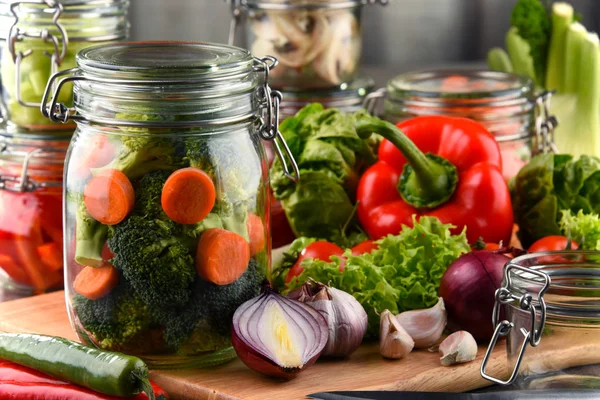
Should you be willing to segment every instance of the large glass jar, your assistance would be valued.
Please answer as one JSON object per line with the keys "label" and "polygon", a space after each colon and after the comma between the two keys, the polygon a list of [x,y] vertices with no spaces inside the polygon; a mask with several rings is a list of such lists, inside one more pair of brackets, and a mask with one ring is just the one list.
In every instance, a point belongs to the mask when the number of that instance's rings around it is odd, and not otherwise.
{"label": "large glass jar", "polygon": [[[0,0],[0,80],[2,84],[2,102],[1,110],[4,118],[10,124],[30,130],[34,133],[41,131],[74,130],[74,124],[63,124],[51,122],[40,113],[40,103],[49,77],[55,72],[75,67],[75,54],[80,50],[91,45],[124,39],[128,34],[129,26],[127,18],[129,0],[58,0],[12,1]],[[71,90],[63,92],[60,101],[68,104],[72,102]]]}
{"label": "large glass jar", "polygon": [[271,91],[266,82],[275,59],[255,59],[247,50],[221,45],[163,42],[113,44],[88,48],[77,54],[78,69],[55,86],[58,93],[65,82],[73,80],[74,109],[56,104],[56,91],[46,111],[55,120],[75,119],[78,125],[68,152],[66,164],[65,247],[67,265],[65,291],[71,323],[82,341],[107,349],[124,351],[141,357],[154,367],[204,366],[229,360],[235,355],[230,346],[230,326],[233,313],[240,304],[256,295],[270,270],[269,187],[267,161],[261,138],[276,140],[278,149],[288,149],[276,128],[280,93]]}
{"label": "large glass jar", "polygon": [[[600,389],[600,377],[597,372],[600,365],[600,252],[588,251],[563,251],[528,254],[514,259],[505,266],[503,286],[496,293],[495,333],[488,351],[488,356],[499,338],[506,337],[509,373],[505,376],[497,376],[487,370],[486,360],[481,367],[484,377],[496,383],[507,385],[511,384],[520,389]],[[505,321],[499,318],[501,309],[505,310]]]}
{"label": "large glass jar", "polygon": [[[362,50],[362,37],[361,16],[364,5],[376,3],[386,4],[388,0],[226,0],[232,5],[233,17],[229,40],[230,44],[238,43],[259,57],[269,54],[276,57],[282,65],[271,76],[270,84],[276,88],[312,89],[337,86],[353,81],[357,76]],[[237,36],[237,25],[242,28]]]}
{"label": "large glass jar", "polygon": [[397,123],[410,118],[425,115],[444,115],[469,118],[480,122],[492,133],[498,142],[502,155],[504,176],[507,181],[518,173],[521,167],[527,163],[533,155],[540,151],[545,151],[547,140],[539,137],[539,120],[535,119],[541,114],[537,105],[549,98],[547,94],[535,96],[533,83],[530,79],[507,73],[478,70],[433,70],[412,72],[399,75],[389,81],[386,88],[378,90],[367,97],[365,107],[374,113],[393,123]]}
{"label": "large glass jar", "polygon": [[62,188],[64,159],[70,136],[56,133],[50,137],[28,135],[24,136],[0,134],[0,272],[3,290],[12,292],[19,297],[61,288],[63,282]]}

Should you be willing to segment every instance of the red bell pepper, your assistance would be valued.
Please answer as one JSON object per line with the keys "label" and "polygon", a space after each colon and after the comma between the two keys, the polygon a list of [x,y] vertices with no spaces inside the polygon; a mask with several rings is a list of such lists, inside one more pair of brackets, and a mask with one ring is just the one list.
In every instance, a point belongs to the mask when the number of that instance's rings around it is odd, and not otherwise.
{"label": "red bell pepper", "polygon": [[502,175],[502,163],[499,147],[493,136],[480,124],[469,119],[440,116],[425,116],[404,121],[397,126],[374,118],[366,118],[358,124],[358,133],[375,132],[385,137],[378,150],[379,161],[370,167],[360,179],[357,194],[359,220],[369,236],[373,239],[400,232],[403,225],[412,226],[412,214],[435,216],[443,222],[455,225],[454,233],[459,233],[466,227],[468,240],[473,243],[480,237],[487,242],[509,242],[513,226],[513,215],[509,189]]}

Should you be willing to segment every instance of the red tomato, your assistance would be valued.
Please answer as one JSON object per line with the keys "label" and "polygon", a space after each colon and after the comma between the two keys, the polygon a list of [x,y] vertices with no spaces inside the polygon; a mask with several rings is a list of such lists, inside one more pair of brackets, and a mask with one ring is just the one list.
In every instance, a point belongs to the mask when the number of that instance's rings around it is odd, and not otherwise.
{"label": "red tomato", "polygon": [[[304,259],[313,258],[324,261],[331,261],[331,256],[342,256],[344,252],[342,248],[332,243],[324,241],[318,241],[313,243],[312,243],[302,250],[298,259],[286,276],[286,283],[290,282],[292,278],[301,274],[303,270],[301,264]],[[340,270],[343,271],[343,263],[340,267]]]}
{"label": "red tomato", "polygon": [[486,243],[485,246],[484,250],[488,251],[492,251],[497,250],[500,248],[499,244],[495,243]]}
{"label": "red tomato", "polygon": [[[537,241],[530,246],[529,251],[531,253],[550,251],[555,251],[566,250],[568,239],[563,236],[547,236]],[[546,263],[570,263],[574,261],[566,257],[554,256],[543,256],[538,258],[538,262],[543,264]],[[571,240],[571,250],[575,250],[578,249],[578,244]]]}
{"label": "red tomato", "polygon": [[378,245],[373,241],[371,240],[367,240],[358,244],[351,249],[353,255],[357,256],[362,254],[369,253],[370,253],[375,250],[378,249]]}
{"label": "red tomato", "polygon": [[[564,236],[547,236],[537,241],[530,246],[529,251],[530,252],[558,251],[567,249],[567,245],[568,239]],[[575,241],[571,241],[571,249],[574,250],[578,249],[578,245]]]}

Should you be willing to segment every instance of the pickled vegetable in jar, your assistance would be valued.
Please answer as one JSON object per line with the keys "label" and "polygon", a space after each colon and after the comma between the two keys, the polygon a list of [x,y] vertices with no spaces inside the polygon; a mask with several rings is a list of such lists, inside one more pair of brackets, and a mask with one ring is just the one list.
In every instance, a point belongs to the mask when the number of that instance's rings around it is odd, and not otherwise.
{"label": "pickled vegetable in jar", "polygon": [[[34,133],[41,131],[74,130],[75,124],[52,123],[40,113],[40,105],[47,81],[53,73],[75,67],[75,54],[82,49],[95,44],[120,40],[127,37],[129,26],[127,19],[129,0],[111,0],[82,2],[78,0],[45,0],[37,2],[0,2],[0,74],[2,86],[2,114],[9,124],[30,130]],[[66,90],[60,100],[68,104],[72,104],[72,90]]]}
{"label": "pickled vegetable in jar", "polygon": [[[494,316],[495,332],[488,350],[489,355],[499,338],[506,337],[506,342],[508,373],[504,376],[493,375],[487,367],[487,355],[481,368],[483,377],[497,384],[512,385],[517,389],[537,390],[542,389],[600,389],[600,378],[597,373],[600,359],[600,251],[562,251],[533,253],[515,258],[509,262],[505,268],[503,285],[496,293],[496,308],[499,313]],[[504,311],[504,317],[500,318],[500,311]]]}
{"label": "pickled vegetable in jar", "polygon": [[[257,295],[270,270],[268,166],[261,138],[276,140],[278,148],[287,148],[273,121],[281,95],[267,87],[267,78],[275,60],[259,60],[243,49],[223,45],[149,42],[117,44],[87,48],[77,54],[74,108],[61,115],[49,112],[65,109],[55,103],[59,97],[54,93],[46,111],[55,121],[76,116],[77,126],[66,161],[65,243],[67,267],[65,289],[71,322],[80,339],[88,344],[138,355],[154,367],[209,366],[236,357],[230,342],[230,323],[237,306]],[[288,153],[288,165],[295,165]]]}
{"label": "pickled vegetable in jar", "polygon": [[371,111],[394,123],[418,116],[427,115],[445,115],[472,119],[484,125],[495,137],[499,145],[502,156],[504,177],[508,182],[536,153],[548,150],[547,140],[541,137],[535,120],[541,113],[535,103],[542,98],[534,93],[533,82],[527,78],[499,72],[472,70],[433,70],[402,74],[389,81],[386,88],[377,91],[368,96],[365,106]]}
{"label": "pickled vegetable in jar", "polygon": [[9,280],[4,279],[4,290],[16,290],[25,295],[45,292],[63,287],[62,188],[64,159],[69,141],[70,135],[55,133],[51,137],[30,135],[18,136],[3,134],[0,138],[0,269]]}
{"label": "pickled vegetable in jar", "polygon": [[[270,81],[273,87],[283,89],[287,88],[306,89],[333,87],[353,81],[357,76],[362,50],[362,36],[361,17],[363,5],[371,3],[388,3],[381,0],[290,0],[230,0],[234,14],[229,40],[230,44],[239,42],[257,56],[271,55],[277,58],[281,65],[272,75]],[[237,24],[242,25],[239,41],[235,36]]]}

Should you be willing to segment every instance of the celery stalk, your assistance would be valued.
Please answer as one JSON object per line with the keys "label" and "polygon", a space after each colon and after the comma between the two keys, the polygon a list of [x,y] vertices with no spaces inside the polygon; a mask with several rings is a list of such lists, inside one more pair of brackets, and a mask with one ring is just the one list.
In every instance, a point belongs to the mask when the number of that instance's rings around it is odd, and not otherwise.
{"label": "celery stalk", "polygon": [[505,50],[501,48],[495,47],[490,50],[487,55],[487,63],[491,70],[500,72],[511,73],[513,72],[513,68],[512,63],[508,54]]}
{"label": "celery stalk", "polygon": [[567,35],[567,43],[565,56],[566,62],[566,90],[561,94],[556,96],[552,109],[556,114],[559,120],[559,125],[555,132],[554,140],[561,153],[567,153],[577,157],[583,154],[600,156],[600,41],[597,34],[587,32],[580,24],[574,23],[569,29]]}
{"label": "celery stalk", "polygon": [[564,55],[565,61],[564,80],[562,93],[577,93],[579,87],[584,77],[580,74],[586,67],[581,64],[586,55],[582,53],[582,47],[587,38],[587,31],[583,25],[579,23],[572,23],[567,30],[565,45],[565,51]]}
{"label": "celery stalk", "polygon": [[564,91],[565,66],[566,62],[565,51],[567,30],[574,20],[574,9],[569,3],[559,2],[552,5],[552,31],[549,48],[546,75],[546,89],[553,90]]}
{"label": "celery stalk", "polygon": [[535,82],[535,71],[533,63],[533,59],[530,54],[531,48],[527,41],[520,37],[518,33],[518,29],[512,26],[507,33],[505,38],[506,48],[512,62],[513,69],[516,74],[529,77]]}

